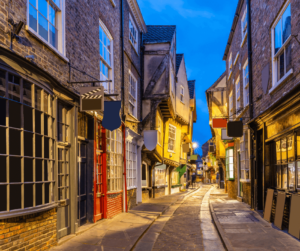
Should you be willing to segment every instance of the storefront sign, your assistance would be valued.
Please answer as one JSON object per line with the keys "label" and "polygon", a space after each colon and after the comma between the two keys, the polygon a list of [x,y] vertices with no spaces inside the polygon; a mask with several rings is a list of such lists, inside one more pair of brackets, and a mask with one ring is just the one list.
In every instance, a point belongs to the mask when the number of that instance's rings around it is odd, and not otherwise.
{"label": "storefront sign", "polygon": [[96,111],[100,113],[103,113],[104,107],[104,90],[103,86],[99,87],[81,87],[80,90],[80,111]]}
{"label": "storefront sign", "polygon": [[151,151],[155,148],[158,142],[157,130],[147,130],[149,131],[144,131],[144,143],[146,148]]}
{"label": "storefront sign", "polygon": [[188,143],[184,144],[182,146],[182,150],[185,154],[186,153],[190,152],[190,144]]}
{"label": "storefront sign", "polygon": [[109,130],[112,131],[120,127],[121,125],[120,111],[121,107],[121,101],[105,101],[104,104],[104,113],[103,118],[102,125],[104,128]]}
{"label": "storefront sign", "polygon": [[242,121],[229,121],[227,124],[227,136],[230,137],[242,137],[243,135],[243,125]]}
{"label": "storefront sign", "polygon": [[217,128],[226,128],[227,126],[227,119],[221,118],[213,118],[212,121],[212,126],[214,129]]}

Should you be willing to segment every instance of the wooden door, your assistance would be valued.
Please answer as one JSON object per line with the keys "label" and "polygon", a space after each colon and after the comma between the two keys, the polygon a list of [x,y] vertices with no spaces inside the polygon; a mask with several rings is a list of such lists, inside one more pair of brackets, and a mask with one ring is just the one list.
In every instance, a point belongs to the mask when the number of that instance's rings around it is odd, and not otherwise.
{"label": "wooden door", "polygon": [[106,187],[106,157],[105,150],[106,146],[105,141],[106,138],[105,133],[105,129],[101,125],[101,121],[95,119],[95,126],[94,155],[95,159],[94,160],[94,168],[95,166],[94,173],[94,222],[104,218],[105,203]]}

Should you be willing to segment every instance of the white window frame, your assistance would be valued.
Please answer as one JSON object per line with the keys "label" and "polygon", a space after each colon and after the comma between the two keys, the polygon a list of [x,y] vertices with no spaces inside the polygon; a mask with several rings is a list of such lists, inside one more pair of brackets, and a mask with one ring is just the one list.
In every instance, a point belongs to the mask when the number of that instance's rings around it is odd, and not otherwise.
{"label": "white window frame", "polygon": [[232,53],[230,53],[230,56],[228,61],[228,65],[229,73],[228,80],[229,80],[232,74],[232,66],[233,68],[232,61]]}
{"label": "white window frame", "polygon": [[161,121],[160,117],[157,117],[157,127],[156,125],[158,134],[157,137],[158,135],[158,145],[162,146],[161,145],[161,134],[162,136],[161,131]]}
{"label": "white window frame", "polygon": [[240,78],[239,76],[235,82],[236,98],[236,111],[239,111],[241,107],[241,89],[240,82]]}
{"label": "white window frame", "polygon": [[[108,30],[103,22],[99,19],[99,34],[100,32],[100,27],[104,33],[109,40],[110,42],[110,64],[101,56],[100,47],[100,42],[101,44],[100,37],[100,33],[98,37],[99,37],[98,42],[99,40],[99,54],[100,60],[99,64],[100,70],[100,80],[112,80],[112,82],[104,83],[102,83],[100,84],[104,86],[104,91],[107,93],[114,93],[114,48],[114,42],[113,38],[111,34]],[[101,67],[102,63],[104,66],[108,68],[108,78],[105,77],[102,73]]]}
{"label": "white window frame", "polygon": [[[248,106],[249,104],[249,73],[248,60],[246,60],[245,64],[244,62],[243,71],[243,94],[244,100],[243,105],[244,103],[244,108]],[[246,67],[248,69],[247,76],[246,73]],[[246,104],[247,99],[248,101]]]}
{"label": "white window frame", "polygon": [[[169,123],[169,127],[168,140],[168,152],[170,152],[175,153],[176,143],[176,126],[174,126],[170,124]],[[170,128],[173,128],[175,132],[174,133],[174,138],[171,138],[170,135]],[[170,149],[170,141],[173,141],[173,149]]]}
{"label": "white window frame", "polygon": [[242,39],[241,46],[242,48],[245,43],[247,36],[247,28],[248,22],[247,17],[248,19],[247,5],[246,7],[243,14],[241,21],[241,25]]}
{"label": "white window frame", "polygon": [[[135,117],[136,119],[137,115],[137,81],[135,77],[131,71],[129,69],[129,102],[133,107],[133,111],[132,113],[130,109],[128,109],[128,113]],[[132,90],[136,91],[134,92],[136,93],[132,93]]]}
{"label": "white window frame", "polygon": [[[148,187],[148,177],[149,179],[148,174],[148,164],[147,163],[143,161],[142,164],[143,166],[143,163],[146,167],[146,171],[145,169],[146,173],[146,180],[143,180],[142,178],[142,174],[143,170],[141,170],[141,179],[142,187]],[[143,183],[146,183],[146,185],[143,185]],[[141,168],[143,168],[142,165]]]}
{"label": "white window frame", "polygon": [[244,129],[242,138],[241,136],[240,139],[240,149],[241,171],[240,177],[240,182],[250,182],[250,160],[249,155],[250,157],[249,151],[250,147],[249,146],[250,143],[248,139],[249,139],[250,132],[249,129]]}
{"label": "white window frame", "polygon": [[272,49],[271,47],[272,59],[272,87],[269,91],[270,94],[287,79],[293,72],[293,68],[292,68],[286,72],[286,56],[284,58],[284,69],[285,73],[283,77],[280,79],[278,79],[278,59],[282,52],[286,54],[286,49],[290,42],[292,38],[291,34],[286,40],[284,43],[282,42],[281,48],[275,53],[275,27],[277,26],[278,22],[282,22],[282,17],[286,10],[290,4],[290,0],[288,0],[278,15],[271,29],[271,43]]}
{"label": "white window frame", "polygon": [[137,187],[137,181],[136,177],[137,169],[137,145],[135,141],[128,141],[127,139],[126,144],[126,173],[127,185],[127,189],[132,189]]}
{"label": "white window frame", "polygon": [[180,89],[180,100],[184,105],[184,88],[181,84]]}
{"label": "white window frame", "polygon": [[[130,13],[129,14],[129,40],[131,44],[135,50],[138,55],[140,53],[138,53],[139,37],[139,33],[136,25],[133,18],[132,17]],[[131,23],[136,33],[136,38],[134,38],[134,34],[132,34],[130,27],[130,23]],[[134,41],[131,40],[131,35]]]}
{"label": "white window frame", "polygon": [[[58,44],[56,49],[49,41],[46,41],[42,36],[38,34],[38,20],[37,23],[37,31],[30,27],[30,6],[33,6],[30,4],[30,0],[27,0],[27,22],[25,28],[29,33],[39,40],[55,53],[62,59],[67,62],[69,62],[68,58],[66,57],[65,30],[65,0],[60,0],[60,6],[57,6],[53,0],[46,0],[51,3],[56,10],[55,17],[55,23],[56,23],[55,27],[57,30],[57,37],[58,35],[57,42]],[[37,15],[37,21],[38,19],[38,0],[36,1]],[[48,25],[48,32],[49,30],[49,23]]]}

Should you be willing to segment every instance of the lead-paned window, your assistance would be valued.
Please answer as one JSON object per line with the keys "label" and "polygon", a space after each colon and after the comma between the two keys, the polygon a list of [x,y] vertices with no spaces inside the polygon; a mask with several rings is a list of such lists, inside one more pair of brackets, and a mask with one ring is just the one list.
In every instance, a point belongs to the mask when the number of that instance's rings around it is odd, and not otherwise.
{"label": "lead-paned window", "polygon": [[174,152],[175,152],[176,135],[176,127],[170,124],[169,125],[169,131],[168,146],[168,150]]}
{"label": "lead-paned window", "polygon": [[69,139],[70,131],[70,108],[63,103],[62,102],[58,102],[57,109],[57,135],[58,139],[56,140],[63,142],[70,142],[70,137]]}
{"label": "lead-paned window", "polygon": [[226,179],[229,180],[234,180],[234,161],[233,156],[234,148],[227,148],[226,151]]}
{"label": "lead-paned window", "polygon": [[0,139],[0,196],[2,200],[0,208],[0,214],[13,210],[21,210],[25,208],[31,208],[54,202],[53,192],[54,180],[53,170],[54,164],[53,147],[55,140],[50,132],[49,128],[53,126],[54,119],[50,113],[49,107],[52,107],[53,97],[43,89],[32,83],[13,73],[0,70]]}
{"label": "lead-paned window", "polygon": [[137,186],[136,181],[137,160],[137,147],[136,143],[128,141],[127,140],[126,149],[126,168],[127,184],[127,188],[134,188]]}
{"label": "lead-paned window", "polygon": [[273,43],[273,59],[274,63],[273,68],[273,72],[278,73],[274,75],[273,86],[276,86],[277,82],[285,76],[289,71],[292,67],[291,62],[291,53],[292,45],[290,41],[291,33],[291,4],[288,4],[282,11],[279,16],[280,18],[273,28],[273,37],[272,35]]}
{"label": "lead-paned window", "polygon": [[108,192],[113,191],[118,191],[122,190],[122,177],[123,171],[122,146],[122,133],[120,129],[119,129],[112,131],[106,130],[106,146],[107,154],[106,152],[107,160],[107,190]]}
{"label": "lead-paned window", "polygon": [[65,148],[58,148],[58,196],[59,200],[62,200],[69,199],[69,171],[70,173],[69,166],[69,149]]}
{"label": "lead-paned window", "polygon": [[61,8],[61,0],[29,0],[29,19],[28,23],[31,31],[35,32],[38,36],[55,48],[61,52],[63,52],[63,48],[59,48],[58,43],[58,38],[60,37],[62,41],[63,39],[62,33],[63,29],[59,32],[58,27],[62,27],[63,20]]}
{"label": "lead-paned window", "polygon": [[[104,24],[99,20],[99,41],[100,63],[100,80],[104,81],[105,80],[113,80],[113,72],[112,68],[113,54],[113,42],[111,36],[108,31]],[[104,90],[109,93],[113,93],[114,89],[113,82],[103,82],[102,85],[104,86]]]}

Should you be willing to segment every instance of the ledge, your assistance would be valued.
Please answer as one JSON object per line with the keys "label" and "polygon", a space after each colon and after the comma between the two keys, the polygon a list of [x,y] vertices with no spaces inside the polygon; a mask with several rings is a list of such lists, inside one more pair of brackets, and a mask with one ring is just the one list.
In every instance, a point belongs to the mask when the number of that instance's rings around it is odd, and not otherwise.
{"label": "ledge", "polygon": [[27,25],[26,24],[25,28],[28,32],[30,34],[40,41],[51,50],[64,61],[67,63],[69,62],[69,59],[66,57],[54,47],[51,45],[44,39],[34,31]]}
{"label": "ledge", "polygon": [[293,69],[290,69],[275,85],[269,90],[269,94],[271,94],[279,87],[285,82],[285,79],[286,81],[288,77],[293,74]]}
{"label": "ledge", "polygon": [[59,206],[58,205],[57,203],[52,203],[50,204],[44,205],[32,208],[15,210],[8,212],[1,212],[0,215],[0,219],[2,219],[13,218],[27,215],[32,214],[39,213],[41,212],[50,210]]}

